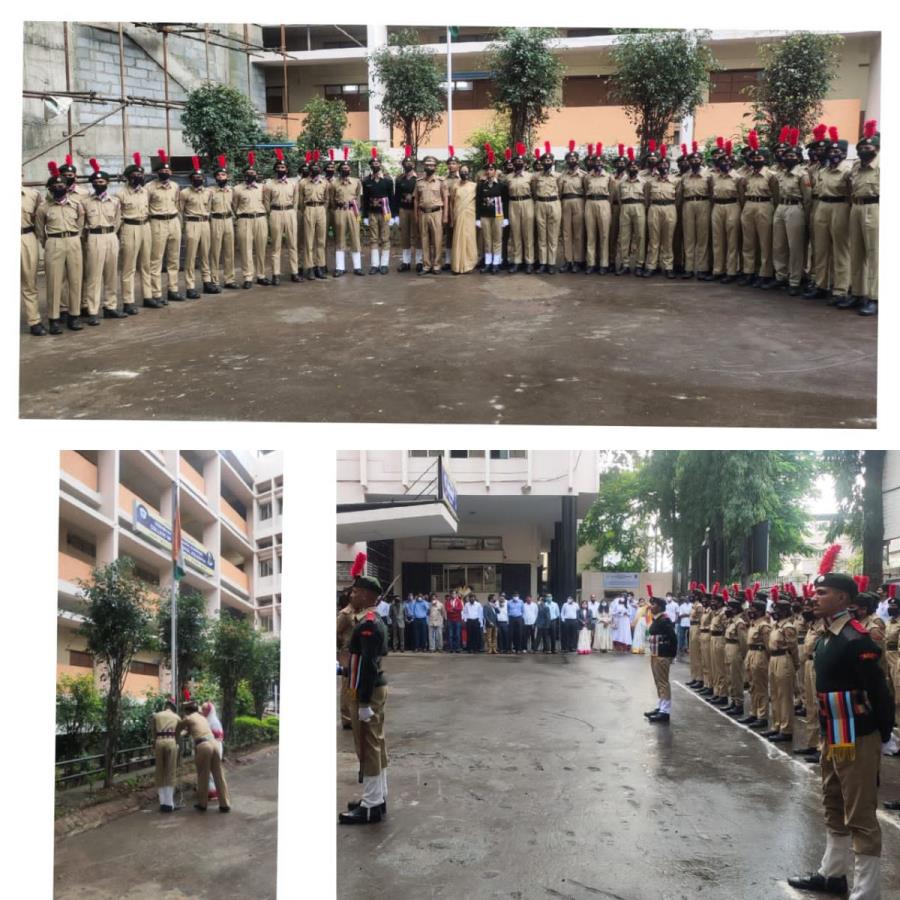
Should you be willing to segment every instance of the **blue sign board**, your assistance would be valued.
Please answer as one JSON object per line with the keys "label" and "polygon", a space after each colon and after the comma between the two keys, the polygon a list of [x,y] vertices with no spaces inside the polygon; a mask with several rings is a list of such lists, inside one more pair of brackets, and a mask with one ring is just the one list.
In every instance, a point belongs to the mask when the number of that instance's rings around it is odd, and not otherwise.
{"label": "blue sign board", "polygon": [[[133,530],[171,555],[173,535],[171,525],[159,517],[145,505],[135,500],[133,506]],[[182,531],[182,548],[185,564],[211,578],[215,571],[215,557],[209,550]]]}

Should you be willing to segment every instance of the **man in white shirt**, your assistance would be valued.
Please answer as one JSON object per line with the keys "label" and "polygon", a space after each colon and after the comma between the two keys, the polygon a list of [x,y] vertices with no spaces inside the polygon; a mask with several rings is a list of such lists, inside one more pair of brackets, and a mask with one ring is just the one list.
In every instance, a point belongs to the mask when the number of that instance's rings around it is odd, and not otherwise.
{"label": "man in white shirt", "polygon": [[666,614],[672,623],[677,627],[678,621],[678,606],[671,592],[666,593]]}
{"label": "man in white shirt", "polygon": [[678,606],[678,648],[680,653],[687,653],[689,649],[690,619],[691,617],[692,605],[687,597],[681,595]]}
{"label": "man in white shirt", "polygon": [[567,597],[566,601],[563,605],[561,610],[562,630],[563,628],[562,641],[562,648],[563,652],[573,652],[576,650],[578,625],[577,620],[578,610],[578,606],[572,597]]}
{"label": "man in white shirt", "polygon": [[533,653],[536,651],[536,641],[535,626],[537,619],[538,607],[530,594],[526,596],[523,608],[523,627],[524,627],[522,644],[523,652],[528,653],[529,646]]}
{"label": "man in white shirt", "polygon": [[469,653],[481,652],[482,634],[484,620],[482,604],[477,599],[474,593],[468,595],[463,611],[463,619],[467,631],[466,648]]}

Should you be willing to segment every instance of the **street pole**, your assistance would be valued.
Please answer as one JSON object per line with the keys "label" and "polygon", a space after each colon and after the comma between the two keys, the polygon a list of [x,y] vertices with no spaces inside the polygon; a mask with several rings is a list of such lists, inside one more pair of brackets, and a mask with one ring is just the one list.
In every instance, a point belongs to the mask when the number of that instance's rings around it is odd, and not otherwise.
{"label": "street pole", "polygon": [[[177,470],[173,486],[173,516],[172,529],[173,551],[172,576],[171,603],[171,663],[173,696],[177,707],[179,703],[177,673],[177,619],[178,615],[177,608],[179,588],[179,581],[175,571],[176,563],[174,551],[175,531],[175,520],[179,513],[179,492],[178,475]],[[180,460],[180,455],[175,457]]]}
{"label": "street pole", "polygon": [[447,48],[447,98],[448,120],[448,144],[453,145],[453,140],[452,100],[453,87],[452,70],[452,61],[451,40],[450,25],[446,27]]}

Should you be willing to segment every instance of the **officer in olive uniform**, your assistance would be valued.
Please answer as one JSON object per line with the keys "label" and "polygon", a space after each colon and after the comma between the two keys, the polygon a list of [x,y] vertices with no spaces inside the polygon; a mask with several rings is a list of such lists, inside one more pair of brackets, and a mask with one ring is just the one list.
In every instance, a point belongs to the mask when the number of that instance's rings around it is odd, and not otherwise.
{"label": "officer in olive uniform", "polygon": [[692,152],[688,154],[686,144],[682,144],[682,155],[679,159],[686,165],[686,170],[679,176],[677,198],[679,204],[684,260],[683,279],[690,279],[696,276],[701,280],[711,280],[709,254],[712,185],[710,177],[704,170],[703,159],[694,142]]}
{"label": "officer in olive uniform", "polygon": [[587,173],[578,166],[579,157],[575,149],[575,141],[570,139],[568,152],[565,158],[566,169],[557,177],[558,188],[561,201],[561,222],[563,258],[562,272],[580,272],[584,262],[584,179]]}
{"label": "officer in olive uniform", "polygon": [[657,708],[644,714],[650,723],[668,724],[671,716],[671,699],[670,670],[672,662],[677,655],[677,636],[674,624],[666,614],[666,598],[652,597],[652,587],[648,585],[648,593],[653,620],[647,631],[651,670],[658,698]]}
{"label": "officer in olive uniform", "polygon": [[851,279],[850,301],[840,300],[835,305],[839,308],[858,306],[859,315],[868,316],[877,314],[878,302],[878,264],[880,169],[880,136],[877,130],[877,120],[870,120],[865,123],[863,136],[856,146],[858,158],[852,165],[850,179],[850,196],[851,204],[849,226],[850,231]]}
{"label": "officer in olive uniform", "polygon": [[159,801],[159,812],[164,813],[172,813],[175,809],[176,772],[178,753],[176,737],[179,730],[180,719],[176,711],[176,705],[173,697],[167,697],[163,710],[152,714],[150,724],[151,737],[154,749],[155,767],[155,785],[157,789]]}
{"label": "officer in olive uniform", "polygon": [[149,215],[149,205],[148,192],[145,186],[145,174],[140,153],[134,152],[133,163],[124,170],[125,185],[117,195],[121,205],[122,215],[119,237],[121,248],[121,270],[123,305],[122,311],[129,315],[139,314],[135,299],[135,276],[140,276],[142,299],[145,305],[157,308],[162,304],[154,300],[150,272],[150,263],[152,247],[152,236]]}
{"label": "officer in olive uniform", "polygon": [[186,293],[186,299],[198,299],[200,294],[195,287],[196,267],[200,268],[204,294],[219,294],[220,290],[217,285],[213,284],[209,259],[210,235],[210,217],[212,193],[206,187],[206,179],[202,169],[199,156],[194,156],[189,187],[180,191],[178,201],[184,224],[185,244],[184,266]]}
{"label": "officer in olive uniform", "polygon": [[430,155],[423,160],[424,176],[416,180],[414,196],[414,208],[423,252],[423,269],[420,275],[435,274],[441,273],[442,244],[445,225],[449,224],[449,202],[448,187],[444,180],[436,175],[437,159]]}
{"label": "officer in olive uniform", "polygon": [[422,255],[414,209],[414,193],[417,176],[414,161],[411,156],[411,145],[405,145],[402,166],[402,175],[394,179],[395,191],[392,207],[399,227],[401,254],[401,265],[397,268],[398,273],[411,271],[414,250],[417,273],[422,270]]}
{"label": "officer in olive uniform", "polygon": [[779,591],[777,587],[772,588],[773,604],[771,614],[774,625],[768,637],[769,663],[769,687],[771,712],[770,729],[762,734],[772,742],[792,744],[794,724],[794,694],[793,687],[797,665],[799,661],[797,643],[797,630],[791,618],[791,600],[789,594]]}
{"label": "officer in olive uniform", "polygon": [[773,269],[771,253],[774,210],[778,197],[778,183],[773,170],[767,166],[768,151],[760,146],[757,132],[751,131],[748,136],[750,151],[748,155],[749,171],[743,174],[739,181],[739,195],[741,203],[741,221],[743,252],[743,276],[737,283],[743,286],[765,287],[772,281]]}
{"label": "officer in olive uniform", "polygon": [[355,746],[360,766],[360,778],[363,788],[361,800],[348,803],[348,811],[339,815],[339,824],[355,825],[379,823],[387,812],[387,756],[384,733],[385,707],[387,696],[386,679],[381,670],[381,658],[387,653],[387,631],[375,608],[381,594],[381,583],[373,576],[359,575],[354,582],[350,597],[355,623],[349,642],[349,664],[342,673],[350,693],[350,714]]}
{"label": "officer in olive uniform", "polygon": [[862,625],[851,616],[848,609],[859,591],[852,577],[842,573],[827,572],[815,578],[814,612],[825,628],[815,647],[814,662],[820,717],[822,792],[826,830],[826,848],[818,871],[809,875],[787,879],[793,888],[843,896],[848,890],[847,875],[851,865],[851,848],[855,855],[855,875],[850,900],[880,897],[881,832],[876,813],[881,744],[889,740],[894,721],[894,707],[880,663],[881,651]]}
{"label": "officer in olive uniform", "polygon": [[349,162],[346,157],[347,148],[345,146],[345,158],[340,164],[338,176],[333,180],[331,192],[331,204],[334,211],[335,259],[335,269],[333,275],[336,279],[345,273],[345,257],[348,246],[350,251],[353,271],[358,276],[364,275],[361,262],[360,221],[360,210],[363,203],[363,189],[359,179],[352,177]]}
{"label": "officer in olive uniform", "polygon": [[327,277],[326,268],[327,208],[330,202],[330,185],[322,174],[319,162],[319,150],[314,150],[309,177],[302,182],[299,193],[299,208],[303,210],[303,231],[305,243],[304,255],[305,277],[310,281],[316,278],[323,280]]}
{"label": "officer in olive uniform", "polygon": [[477,183],[476,190],[476,225],[481,232],[484,252],[484,263],[480,271],[486,273],[499,274],[503,263],[502,249],[504,228],[509,224],[506,215],[508,204],[508,189],[506,183],[498,179],[498,173],[492,150],[489,157],[485,178]]}
{"label": "officer in olive uniform", "polygon": [[584,206],[584,220],[586,236],[586,264],[585,273],[605,275],[609,272],[610,260],[610,231],[612,215],[611,199],[612,177],[603,167],[602,151],[603,145],[599,142],[593,150],[589,145],[589,155],[586,160],[588,171],[583,178]]}
{"label": "officer in olive uniform", "polygon": [[[448,216],[445,223],[443,249],[444,256],[442,270],[447,272],[452,268],[450,263],[453,232],[453,226],[449,219],[449,210],[453,208],[455,198],[454,195],[461,182],[460,170],[461,164],[453,146],[448,145],[447,174],[444,181],[447,191],[447,204]],[[482,264],[483,252],[483,247],[480,230],[476,230],[476,239],[480,266]],[[479,172],[476,177],[476,181],[483,176],[483,172]]]}
{"label": "officer in olive uniform", "polygon": [[[156,308],[171,301],[180,301],[185,299],[178,289],[178,277],[182,230],[178,199],[180,188],[171,180],[172,172],[168,156],[161,148],[158,152],[160,161],[156,180],[147,185],[148,202],[151,236],[151,257],[150,262],[151,298],[144,297],[144,305]],[[167,293],[164,299],[162,292],[162,273],[165,260],[167,280]],[[156,304],[145,302],[149,299],[155,300]]]}
{"label": "officer in olive uniform", "polygon": [[774,625],[767,614],[767,594],[763,591],[756,590],[748,611],[749,620],[747,652],[745,660],[745,679],[750,685],[750,705],[748,714],[737,722],[747,725],[755,730],[762,731],[768,728],[769,682],[769,636]]}
{"label": "officer in olive uniform", "polygon": [[627,147],[628,160],[625,177],[617,183],[616,192],[620,211],[619,216],[619,230],[616,275],[622,275],[632,272],[637,276],[643,275],[646,249],[646,179],[640,174],[638,164],[632,147]]}
{"label": "officer in olive uniform", "polygon": [[274,177],[266,182],[263,187],[263,203],[268,215],[270,248],[269,253],[271,272],[270,284],[276,285],[280,283],[282,248],[283,243],[287,245],[289,263],[292,282],[301,281],[297,234],[297,217],[298,197],[297,184],[289,179],[289,171],[282,148],[275,148],[276,161],[274,167]]}
{"label": "officer in olive uniform", "polygon": [[797,144],[800,132],[796,129],[790,129],[787,143],[782,149],[781,160],[776,176],[778,183],[778,204],[773,217],[772,253],[774,270],[774,280],[765,285],[763,289],[788,288],[790,296],[799,296],[802,292],[803,272],[807,245],[806,224],[812,203],[811,184],[807,171],[801,164],[801,157]]}
{"label": "officer in olive uniform", "polygon": [[39,256],[39,245],[35,230],[35,223],[37,210],[42,201],[40,192],[22,185],[21,190],[21,304],[31,335],[42,336],[47,333],[42,323],[38,302],[37,279]]}
{"label": "officer in olive uniform", "polygon": [[508,258],[510,263],[509,272],[515,274],[524,263],[526,274],[533,274],[535,258],[535,236],[534,232],[535,212],[535,204],[532,193],[533,174],[526,170],[526,149],[523,143],[516,143],[516,154],[512,159],[513,171],[506,180],[509,203],[508,219],[509,225]]}
{"label": "officer in olive uniform", "polygon": [[363,222],[368,228],[371,263],[369,274],[388,274],[390,253],[391,223],[399,224],[399,211],[395,206],[395,188],[393,179],[383,173],[382,163],[377,154],[377,150],[373,146],[370,164],[371,173],[362,181]]}
{"label": "officer in olive uniform", "polygon": [[233,193],[233,211],[237,219],[238,241],[240,248],[244,290],[252,288],[255,275],[257,284],[266,286],[271,283],[265,274],[265,256],[268,237],[267,214],[265,209],[263,188],[258,182],[258,176],[255,164],[255,153],[251,150],[248,154],[248,163],[244,171],[244,182],[235,186]]}
{"label": "officer in olive uniform", "polygon": [[101,169],[94,158],[89,161],[93,171],[89,178],[94,194],[84,200],[86,242],[84,248],[84,294],[88,315],[86,321],[88,325],[96,326],[100,324],[99,313],[102,305],[104,318],[125,318],[126,314],[118,311],[117,304],[119,243],[117,233],[121,224],[121,205],[118,197],[108,193],[109,175]]}
{"label": "officer in olive uniform", "polygon": [[238,289],[235,279],[235,241],[233,204],[234,190],[230,184],[226,157],[221,154],[218,158],[218,166],[214,173],[215,187],[211,189],[210,216],[210,265],[212,281],[219,287],[220,274],[223,278],[223,286],[227,289]]}

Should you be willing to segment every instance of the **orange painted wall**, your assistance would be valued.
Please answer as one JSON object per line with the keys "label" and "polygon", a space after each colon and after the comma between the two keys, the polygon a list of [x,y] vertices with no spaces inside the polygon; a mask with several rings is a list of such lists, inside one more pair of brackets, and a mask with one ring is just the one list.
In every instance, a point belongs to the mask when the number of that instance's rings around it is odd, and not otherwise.
{"label": "orange painted wall", "polygon": [[61,675],[76,676],[82,676],[88,674],[93,674],[93,670],[86,667],[74,666],[66,664],[62,664],[58,663],[56,667],[57,679],[57,683]]}
{"label": "orange painted wall", "polygon": [[179,470],[182,478],[190,484],[203,496],[205,496],[206,490],[205,482],[203,476],[199,473],[183,458],[179,456]]}
{"label": "orange painted wall", "polygon": [[233,583],[241,587],[245,592],[249,593],[249,578],[247,574],[236,567],[223,557],[220,561],[222,576],[227,578]]}
{"label": "orange painted wall", "polygon": [[85,580],[90,580],[91,574],[91,565],[66,553],[60,551],[58,554],[59,562],[59,571],[58,575],[59,579],[75,583],[80,579]]}
{"label": "orange painted wall", "polygon": [[119,484],[119,509],[131,517],[133,510],[133,501],[136,500],[143,504],[152,512],[158,516],[161,515],[157,509],[123,485]]}
{"label": "orange painted wall", "polygon": [[246,521],[224,498],[220,498],[220,513],[224,516],[242,533],[248,535],[248,527]]}
{"label": "orange painted wall", "polygon": [[133,674],[127,674],[124,686],[124,693],[141,699],[148,690],[158,691],[160,687],[160,679],[157,677]]}
{"label": "orange painted wall", "polygon": [[62,470],[94,491],[98,490],[98,477],[97,466],[76,451],[64,450],[60,454],[60,464]]}

